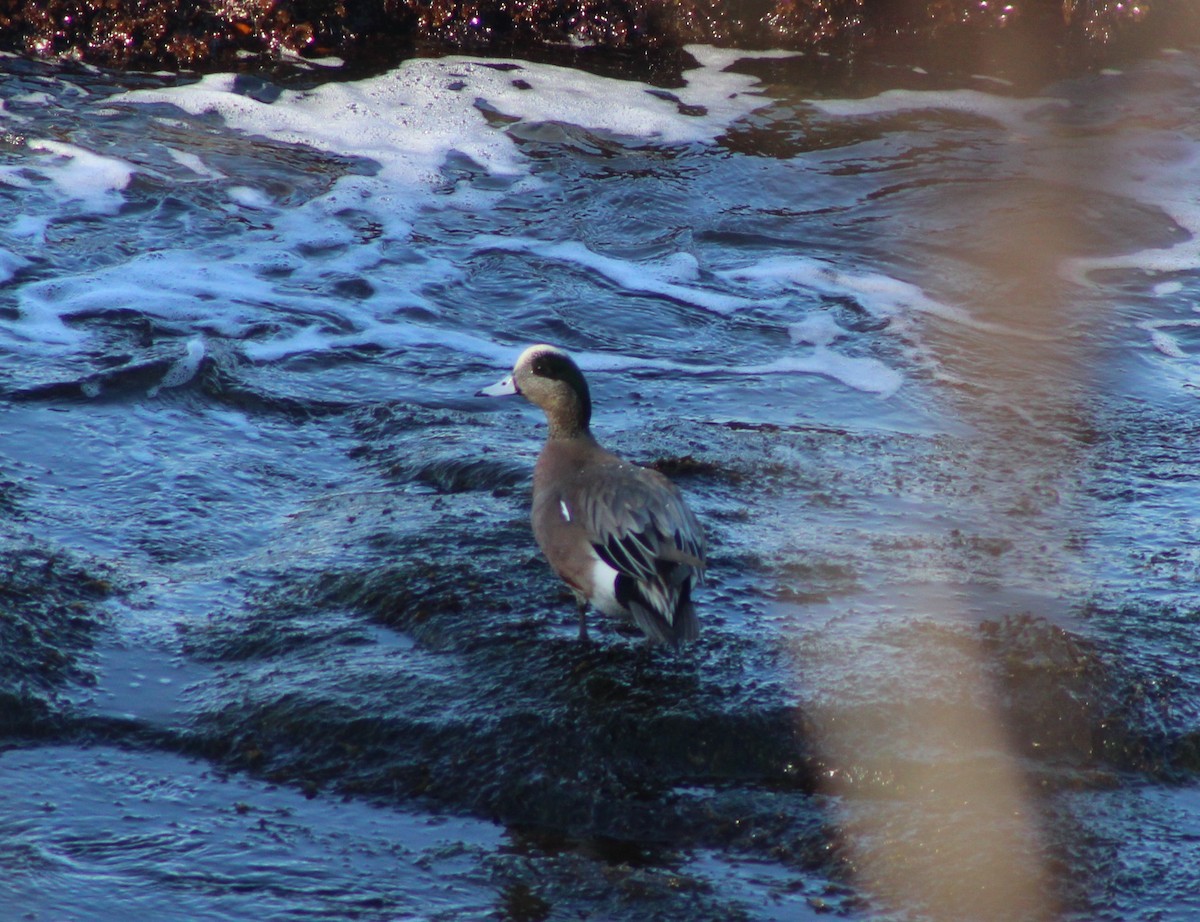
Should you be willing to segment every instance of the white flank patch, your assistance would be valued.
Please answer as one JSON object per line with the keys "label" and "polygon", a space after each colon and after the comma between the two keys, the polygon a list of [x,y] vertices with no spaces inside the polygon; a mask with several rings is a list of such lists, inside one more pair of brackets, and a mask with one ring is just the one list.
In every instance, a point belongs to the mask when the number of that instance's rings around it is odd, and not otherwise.
{"label": "white flank patch", "polygon": [[625,610],[618,601],[615,592],[615,583],[618,572],[597,556],[593,564],[592,577],[592,590],[588,601],[598,610],[612,616],[626,614]]}

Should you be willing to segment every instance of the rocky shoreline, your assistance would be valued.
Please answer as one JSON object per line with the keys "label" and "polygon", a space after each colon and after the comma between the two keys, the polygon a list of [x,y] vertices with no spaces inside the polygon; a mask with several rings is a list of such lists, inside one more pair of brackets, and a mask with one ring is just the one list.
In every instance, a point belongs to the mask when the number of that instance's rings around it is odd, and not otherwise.
{"label": "rocky shoreline", "polygon": [[106,68],[207,70],[268,66],[289,60],[337,58],[354,70],[383,68],[411,55],[461,51],[579,59],[620,57],[657,71],[682,63],[681,49],[689,43],[836,53],[850,60],[888,61],[938,69],[1077,71],[1200,37],[1200,10],[1187,0],[1151,0],[1138,4],[1088,0],[1020,0],[992,3],[975,0],[745,0],[733,4],[709,0],[432,0],[220,0],[184,5],[155,0],[0,0],[0,50],[55,60],[72,59]]}

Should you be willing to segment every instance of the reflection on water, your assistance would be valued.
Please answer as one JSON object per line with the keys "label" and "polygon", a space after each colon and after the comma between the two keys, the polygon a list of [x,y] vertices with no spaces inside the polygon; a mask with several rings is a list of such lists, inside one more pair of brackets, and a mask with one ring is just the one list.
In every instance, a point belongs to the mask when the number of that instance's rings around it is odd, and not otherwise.
{"label": "reflection on water", "polygon": [[[1155,868],[1178,846],[1164,821],[1135,849],[1131,810],[1195,817],[1188,797],[1163,799],[1162,779],[1193,779],[1199,677],[1190,654],[1196,599],[1193,397],[1198,59],[1189,51],[1019,94],[994,82],[895,72],[895,87],[863,99],[822,98],[805,60],[698,49],[687,87],[672,91],[525,62],[426,59],[362,81],[283,90],[250,78],[120,78],[3,60],[0,163],[0,349],[3,545],[13,662],[0,658],[15,750],[0,761],[50,802],[74,802],[91,753],[122,763],[77,807],[108,850],[81,869],[68,860],[71,826],[26,804],[0,855],[43,855],[17,884],[29,913],[72,912],[103,888],[102,918],[121,918],[150,898],[137,881],[167,879],[189,893],[191,918],[234,918],[245,906],[227,892],[273,892],[280,917],[351,906],[364,917],[422,916],[800,918],[823,912],[944,919],[1185,917],[1195,873],[1118,875],[1115,861]],[[592,651],[572,643],[571,610],[535,553],[524,515],[539,420],[471,400],[528,341],[567,345],[594,382],[597,431],[619,453],[669,469],[704,519],[714,547],[701,642],[679,658],[641,654],[610,624]],[[202,805],[236,783],[238,803],[280,798],[279,782],[316,798],[252,876],[214,889],[179,870],[242,841],[241,812],[143,846],[119,834],[127,816],[108,801],[173,777]],[[392,852],[355,837],[358,822],[380,822],[414,863],[392,881]],[[455,828],[446,853],[423,837],[424,811],[480,816]],[[324,854],[344,869],[315,887],[292,886]],[[73,747],[94,740],[139,747],[135,758]],[[214,788],[197,763],[242,773]]]}

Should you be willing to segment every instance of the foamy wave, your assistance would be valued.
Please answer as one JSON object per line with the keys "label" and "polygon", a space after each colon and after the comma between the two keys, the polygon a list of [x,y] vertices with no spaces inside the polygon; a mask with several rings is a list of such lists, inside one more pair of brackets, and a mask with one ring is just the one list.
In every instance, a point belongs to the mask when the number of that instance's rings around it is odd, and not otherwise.
{"label": "foamy wave", "polygon": [[[191,114],[217,112],[231,131],[371,161],[378,171],[334,176],[329,190],[300,205],[284,205],[240,175],[209,165],[205,148],[161,147],[188,183],[210,183],[223,209],[253,216],[244,233],[195,246],[142,251],[122,262],[30,282],[15,291],[19,316],[6,332],[18,350],[65,351],[79,349],[88,336],[70,318],[123,310],[154,318],[185,338],[186,350],[157,387],[169,388],[191,380],[203,363],[210,335],[235,340],[247,359],[268,364],[291,356],[365,347],[394,350],[443,349],[504,366],[510,364],[520,349],[441,321],[421,290],[459,279],[469,260],[484,250],[502,251],[575,268],[632,295],[662,298],[722,316],[753,308],[787,309],[795,289],[853,288],[866,298],[873,278],[816,273],[816,263],[767,264],[713,274],[686,251],[645,262],[605,255],[576,240],[482,234],[445,259],[410,241],[411,226],[423,209],[490,206],[536,182],[530,162],[506,131],[513,122],[558,122],[658,145],[709,144],[737,120],[769,101],[755,93],[756,78],[723,70],[745,53],[692,47],[700,66],[687,73],[688,84],[671,92],[548,65],[453,58],[414,60],[378,78],[281,93],[270,103],[250,97],[233,75],[211,75],[185,87],[127,92],[106,100],[106,106],[170,104]],[[842,354],[846,332],[819,314],[792,323],[788,353],[764,362],[730,366],[584,354],[585,368],[616,364],[696,375],[820,375],[866,393],[888,395],[902,385],[902,375],[874,358]],[[62,199],[94,211],[117,211],[135,167],[63,142],[47,141],[29,145],[47,158],[37,165]],[[874,277],[870,305],[895,312],[937,308],[910,288],[885,292],[884,277]],[[446,166],[450,158],[464,158],[505,183],[447,185]],[[11,236],[36,241],[48,227],[31,215],[15,217],[4,230]],[[352,211],[379,223],[382,233],[364,238],[346,214]],[[10,277],[24,265],[21,255],[0,250],[0,276]],[[189,123],[165,110],[152,114],[177,135]],[[341,279],[358,283],[361,295],[331,298]],[[16,171],[10,181],[28,184],[28,176]]]}
{"label": "foamy wave", "polygon": [[1195,330],[1200,328],[1200,319],[1179,319],[1175,320],[1163,320],[1143,321],[1137,326],[1149,333],[1152,346],[1165,357],[1176,359],[1186,359],[1191,357],[1182,347],[1177,337],[1167,331],[1176,328]]}
{"label": "foamy wave", "polygon": [[[658,296],[721,315],[756,306],[783,303],[779,297],[746,297],[679,283],[676,279],[698,280],[699,272],[693,256],[681,253],[653,263],[624,260],[598,254],[577,241],[554,242],[489,235],[476,238],[475,246],[534,255],[543,259],[560,261],[598,274],[632,294]],[[902,385],[902,375],[874,358],[841,355],[828,347],[847,332],[819,313],[794,324],[788,329],[793,344],[814,346],[810,354],[786,356],[769,363],[737,367],[667,364],[661,367],[701,374],[721,372],[743,375],[780,374],[813,374],[831,378],[860,391],[890,396]],[[767,281],[780,289],[814,273],[841,291],[852,290],[829,266],[818,272],[816,260],[789,259],[764,262],[748,269],[716,273],[737,284]],[[929,302],[915,287],[880,276],[858,277],[853,288],[859,296],[872,295],[867,304],[875,312],[894,317],[914,308],[932,310],[937,302]],[[953,316],[953,309],[940,304],[939,309]],[[802,273],[796,268],[801,263],[813,271]]]}
{"label": "foamy wave", "polygon": [[476,246],[498,250],[532,254],[544,259],[568,263],[600,275],[631,293],[653,295],[688,304],[719,314],[726,314],[753,306],[763,302],[710,290],[697,286],[680,284],[677,280],[684,276],[694,277],[697,273],[694,258],[686,266],[680,261],[690,259],[686,254],[678,254],[670,259],[659,263],[636,262],[607,256],[594,252],[578,241],[552,242],[525,238],[485,235],[475,239]]}
{"label": "foamy wave", "polygon": [[225,253],[226,259],[205,260],[202,254],[186,251],[155,251],[136,256],[125,263],[72,276],[61,276],[23,286],[17,294],[20,317],[11,329],[28,344],[71,346],[83,341],[85,335],[67,325],[66,319],[78,313],[129,309],[166,320],[202,322],[207,329],[235,336],[256,317],[255,308],[271,302],[275,289],[242,262]]}
{"label": "foamy wave", "polygon": [[28,265],[28,260],[10,251],[0,248],[0,284],[6,282],[12,278],[20,268]]}
{"label": "foamy wave", "polygon": [[[284,211],[278,218],[283,237],[244,241],[238,251],[225,241],[193,250],[161,250],[142,253],[121,264],[30,283],[19,288],[16,295],[20,316],[8,325],[12,347],[20,351],[59,351],[78,347],[87,336],[67,323],[73,315],[128,310],[178,326],[182,331],[201,330],[237,340],[243,339],[251,327],[268,322],[303,322],[307,318],[322,318],[322,325],[366,331],[382,327],[376,314],[404,305],[425,307],[420,288],[452,278],[459,270],[437,259],[414,260],[410,266],[387,268],[392,296],[377,309],[369,299],[332,301],[325,292],[330,278],[368,274],[380,266],[380,248],[366,244],[347,249],[342,255],[309,263],[290,249],[292,238],[286,231],[290,215]],[[256,357],[279,356],[307,350],[249,342],[245,348]],[[320,340],[313,336],[308,342],[333,344],[341,341],[333,334]]]}
{"label": "foamy wave", "polygon": [[829,115],[839,117],[865,117],[916,111],[946,111],[983,118],[1011,127],[1023,126],[1033,114],[1049,107],[1062,107],[1068,104],[1066,100],[1050,97],[1016,99],[968,89],[933,91],[895,89],[886,91],[875,96],[861,99],[832,99],[810,100],[808,104]]}
{"label": "foamy wave", "polygon": [[822,376],[835,380],[855,390],[887,397],[896,392],[903,383],[903,375],[876,359],[843,355],[824,347],[818,347],[809,355],[794,355],[782,357],[773,362],[759,365],[742,367],[738,371],[744,374],[806,374]]}
{"label": "foamy wave", "polygon": [[[261,102],[241,92],[235,75],[209,75],[193,85],[126,93],[113,102],[142,104],[168,103],[192,114],[216,112],[228,127],[241,132],[375,162],[382,168],[374,177],[350,176],[341,178],[324,202],[331,212],[343,207],[368,207],[396,234],[403,234],[406,222],[443,181],[443,167],[451,155],[465,157],[493,176],[521,179],[529,176],[529,163],[502,128],[489,121],[488,112],[527,122],[563,122],[593,130],[670,145],[712,141],[734,121],[768,102],[752,92],[757,79],[717,69],[742,56],[694,47],[702,67],[688,72],[688,83],[671,97],[641,83],[611,79],[557,66],[513,61],[481,61],[465,57],[411,60],[385,75],[354,82],[330,83],[311,90],[282,92],[273,102]],[[458,189],[463,204],[477,204],[478,192]],[[188,164],[199,173],[208,168],[201,164]]]}
{"label": "foamy wave", "polygon": [[[414,260],[410,278],[392,264],[385,283],[393,297],[377,307],[369,298],[337,302],[335,324],[303,322],[305,315],[326,319],[332,310],[319,293],[334,277],[376,277],[387,241],[406,240],[420,208],[479,207],[493,204],[534,181],[530,162],[505,130],[514,121],[559,121],[660,145],[710,142],[736,120],[769,101],[753,92],[757,79],[721,69],[747,54],[692,48],[701,65],[688,73],[688,84],[668,94],[648,86],[549,65],[453,58],[411,60],[389,73],[361,81],[330,83],[310,90],[281,92],[271,103],[250,97],[235,75],[211,75],[187,86],[120,93],[105,100],[105,108],[166,103],[191,114],[217,112],[229,130],[378,163],[377,173],[336,176],[327,192],[299,205],[283,208],[263,189],[209,165],[203,149],[162,148],[164,153],[200,181],[214,184],[232,212],[261,212],[270,229],[248,231],[236,246],[226,242],[189,250],[144,252],[121,264],[33,283],[16,292],[20,315],[8,335],[21,348],[72,349],[87,338],[68,322],[74,314],[124,308],[232,337],[268,313],[297,316],[281,337],[249,347],[260,360],[322,341],[330,345],[373,329],[381,335],[398,335],[376,316],[402,305],[426,307],[419,289],[461,271],[436,259]],[[117,212],[137,167],[63,141],[33,140],[27,146],[37,155],[21,166],[0,168],[0,181],[36,193],[51,188],[66,211]],[[691,284],[685,256],[651,269],[591,254],[580,244],[564,243],[559,254],[629,288],[641,277],[648,291],[722,313],[745,305],[743,301]],[[446,189],[445,167],[450,157],[465,158],[492,176],[510,180],[483,191],[473,182]],[[11,217],[4,229],[9,238],[36,242],[44,237],[49,220],[31,211]],[[383,230],[378,240],[364,241],[344,215],[365,214]],[[0,257],[0,274],[9,279],[23,264],[19,246]],[[154,116],[175,130],[188,124],[164,111]],[[295,253],[322,252],[320,260],[299,259]],[[35,188],[32,173],[40,173],[49,183]]]}
{"label": "foamy wave", "polygon": [[173,148],[167,148],[168,155],[176,162],[195,173],[200,180],[225,179],[224,174],[206,164],[201,157],[194,153]]}
{"label": "foamy wave", "polygon": [[[1200,205],[1185,200],[1174,191],[1144,189],[1139,200],[1157,205],[1167,212],[1176,223],[1190,232],[1191,238],[1171,246],[1142,249],[1134,252],[1107,256],[1076,258],[1064,261],[1059,270],[1063,278],[1081,286],[1094,287],[1093,273],[1114,270],[1134,270],[1152,274],[1188,273],[1200,269]],[[1189,184],[1200,181],[1200,175],[1180,179],[1183,189],[1198,188]]]}
{"label": "foamy wave", "polygon": [[98,214],[114,214],[124,202],[119,192],[127,186],[135,171],[133,166],[119,159],[100,155],[81,147],[53,140],[29,140],[28,147],[32,150],[44,152],[55,158],[52,165],[41,166],[40,170],[54,185],[67,201],[79,203],[85,211]]}
{"label": "foamy wave", "polygon": [[273,362],[293,355],[367,346],[395,349],[430,348],[448,348],[459,354],[469,355],[506,367],[511,366],[520,352],[519,348],[499,345],[490,340],[453,329],[400,321],[370,320],[360,329],[351,333],[337,334],[315,325],[310,326],[289,335],[261,342],[248,342],[243,350],[250,359],[262,362]]}
{"label": "foamy wave", "polygon": [[661,371],[676,376],[706,376],[756,377],[767,375],[814,375],[837,381],[852,389],[885,397],[891,396],[903,383],[903,376],[880,361],[872,358],[847,356],[819,346],[808,354],[790,354],[765,363],[731,364],[692,363],[667,359],[583,351],[571,353],[582,369],[589,372]]}
{"label": "foamy wave", "polygon": [[931,298],[915,285],[880,273],[843,271],[822,260],[797,256],[767,257],[748,266],[718,272],[717,275],[731,282],[747,284],[769,292],[799,288],[825,295],[850,297],[871,315],[889,321],[902,322],[914,313],[925,313],[978,331],[1029,338],[1031,334],[997,324],[978,320],[961,308]]}
{"label": "foamy wave", "polygon": [[[1126,133],[1110,143],[1108,159],[1104,162],[1102,176],[1087,178],[1110,194],[1118,194],[1142,205],[1157,208],[1188,235],[1170,245],[1138,249],[1132,252],[1067,259],[1058,267],[1062,278],[1094,292],[1104,289],[1103,272],[1138,273],[1148,277],[1144,282],[1150,294],[1165,298],[1179,293],[1185,286],[1179,279],[1187,279],[1192,285],[1200,264],[1200,143],[1173,125],[1155,131],[1139,119]],[[1192,360],[1169,329],[1196,325],[1193,319],[1160,319],[1135,324],[1148,335],[1152,347],[1166,358]]]}
{"label": "foamy wave", "polygon": [[199,370],[207,351],[206,345],[203,337],[195,337],[186,344],[184,355],[178,359],[168,368],[161,381],[149,391],[149,396],[154,396],[163,389],[169,389],[182,386],[192,380]]}

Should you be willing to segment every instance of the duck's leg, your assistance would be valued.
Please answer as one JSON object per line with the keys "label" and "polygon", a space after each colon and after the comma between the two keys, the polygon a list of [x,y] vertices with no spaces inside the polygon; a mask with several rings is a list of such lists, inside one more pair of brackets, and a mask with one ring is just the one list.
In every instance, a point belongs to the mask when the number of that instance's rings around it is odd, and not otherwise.
{"label": "duck's leg", "polygon": [[586,599],[577,599],[577,606],[579,625],[579,639],[580,643],[588,643],[590,639],[588,633],[586,619],[586,612],[588,607],[588,603]]}

